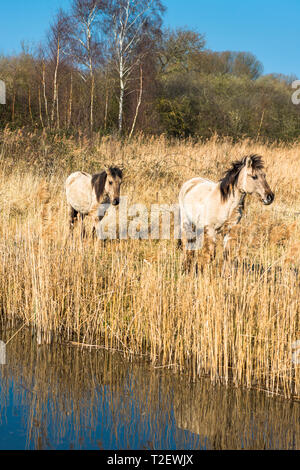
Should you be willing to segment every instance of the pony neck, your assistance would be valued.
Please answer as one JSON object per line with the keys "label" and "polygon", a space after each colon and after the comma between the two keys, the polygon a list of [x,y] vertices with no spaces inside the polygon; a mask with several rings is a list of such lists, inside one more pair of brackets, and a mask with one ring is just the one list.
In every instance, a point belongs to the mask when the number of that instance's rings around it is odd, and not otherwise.
{"label": "pony neck", "polygon": [[224,205],[234,209],[238,207],[243,207],[246,195],[245,191],[241,191],[237,186],[231,190],[230,194],[225,202],[223,202]]}

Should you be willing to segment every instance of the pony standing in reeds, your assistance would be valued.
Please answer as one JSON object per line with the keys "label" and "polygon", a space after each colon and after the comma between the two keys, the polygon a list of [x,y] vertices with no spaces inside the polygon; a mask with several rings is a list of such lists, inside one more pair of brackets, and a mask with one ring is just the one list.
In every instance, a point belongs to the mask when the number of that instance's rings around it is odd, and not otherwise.
{"label": "pony standing in reeds", "polygon": [[[101,238],[101,228],[100,223],[104,217],[111,203],[114,206],[118,206],[120,201],[120,189],[123,175],[122,170],[116,167],[110,167],[101,173],[93,175],[83,172],[76,172],[70,175],[66,181],[66,191],[67,201],[70,207],[70,228],[72,230],[79,214],[81,215],[82,223],[86,215],[92,216],[94,223],[93,236],[96,230],[99,238]],[[82,235],[84,235],[84,229],[82,229]]]}
{"label": "pony standing in reeds", "polygon": [[245,156],[242,160],[233,163],[231,168],[225,172],[224,177],[218,183],[199,177],[189,180],[182,186],[179,197],[181,224],[181,241],[184,247],[185,255],[185,267],[189,270],[195,251],[204,248],[210,259],[215,258],[216,236],[222,229],[224,237],[224,254],[226,258],[229,251],[230,230],[233,226],[239,223],[243,215],[245,198],[247,194],[256,194],[265,205],[270,205],[274,200],[274,195],[267,182],[262,157],[257,155]]}

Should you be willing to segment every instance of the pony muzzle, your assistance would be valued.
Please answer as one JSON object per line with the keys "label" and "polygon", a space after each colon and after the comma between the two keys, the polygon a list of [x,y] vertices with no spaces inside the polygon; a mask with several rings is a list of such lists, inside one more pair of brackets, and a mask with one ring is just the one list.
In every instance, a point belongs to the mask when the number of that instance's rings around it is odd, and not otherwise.
{"label": "pony muzzle", "polygon": [[271,205],[273,202],[275,197],[274,193],[270,192],[272,193],[269,193],[265,199],[263,201],[264,205]]}

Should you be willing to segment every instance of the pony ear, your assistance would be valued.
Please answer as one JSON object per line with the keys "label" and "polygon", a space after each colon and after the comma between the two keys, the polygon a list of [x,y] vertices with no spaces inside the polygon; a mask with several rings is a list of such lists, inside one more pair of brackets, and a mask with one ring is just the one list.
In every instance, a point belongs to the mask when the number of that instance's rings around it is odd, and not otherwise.
{"label": "pony ear", "polygon": [[250,156],[246,157],[246,159],[245,164],[246,168],[251,168],[252,166],[252,160],[251,156]]}

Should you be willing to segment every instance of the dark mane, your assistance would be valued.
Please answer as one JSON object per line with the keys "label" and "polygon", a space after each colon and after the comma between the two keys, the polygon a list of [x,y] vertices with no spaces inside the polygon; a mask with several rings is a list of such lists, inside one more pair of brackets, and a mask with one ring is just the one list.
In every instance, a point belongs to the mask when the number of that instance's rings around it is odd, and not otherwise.
{"label": "dark mane", "polygon": [[220,180],[220,187],[221,197],[223,201],[227,200],[232,192],[234,193],[234,190],[237,184],[240,172],[246,164],[246,161],[249,157],[251,160],[251,166],[253,170],[260,170],[264,168],[264,165],[261,156],[255,154],[251,154],[253,155],[245,156],[242,160],[234,162],[232,165],[232,167],[225,172],[223,179]]}
{"label": "dark mane", "polygon": [[[97,197],[97,201],[100,202],[100,199],[104,191],[105,186],[107,177],[107,173],[108,172],[104,171],[102,173],[96,174],[92,176],[92,188],[95,189],[96,197]],[[108,170],[111,175],[114,179],[118,176],[121,180],[123,176],[123,174],[122,170],[117,167],[110,167]]]}
{"label": "dark mane", "polygon": [[106,171],[101,172],[103,173],[96,174],[92,176],[92,182],[91,180],[92,186],[92,187],[95,191],[98,203],[104,191],[105,183],[106,183],[107,175]]}

